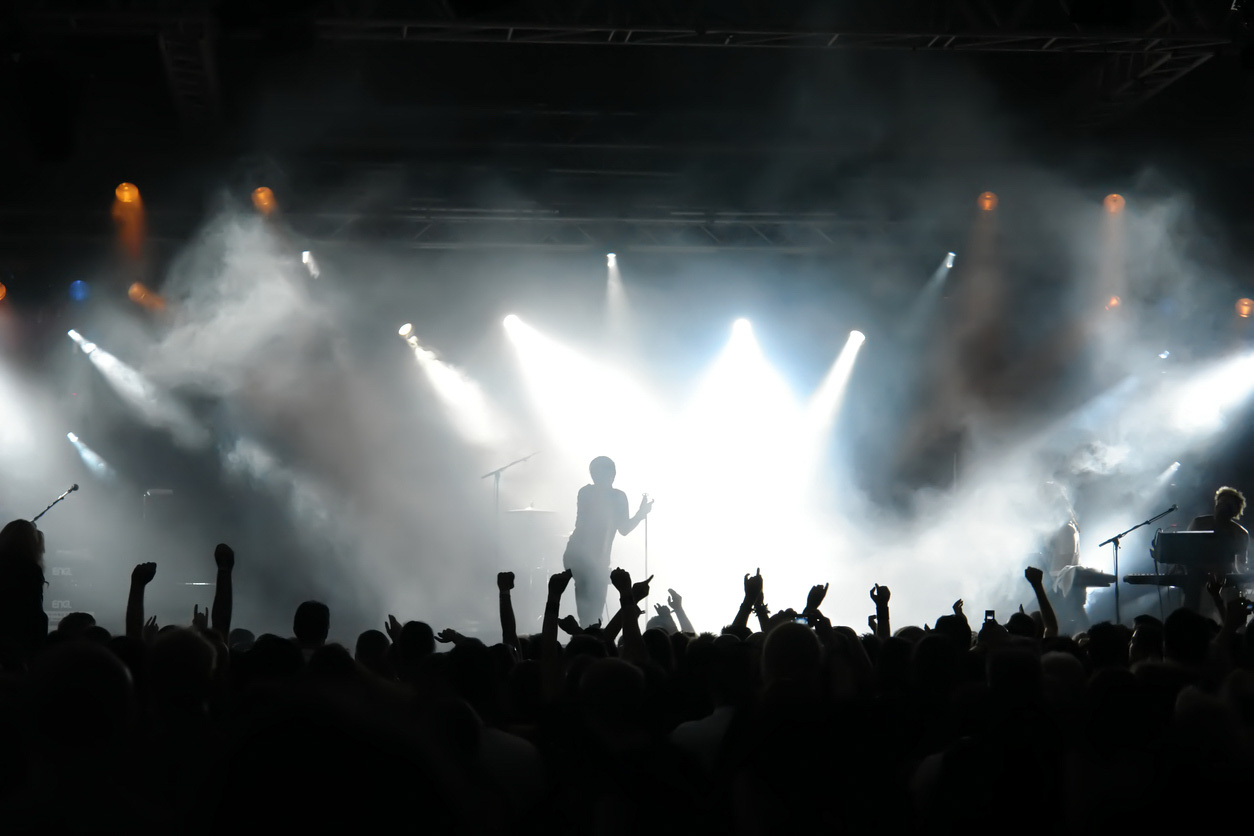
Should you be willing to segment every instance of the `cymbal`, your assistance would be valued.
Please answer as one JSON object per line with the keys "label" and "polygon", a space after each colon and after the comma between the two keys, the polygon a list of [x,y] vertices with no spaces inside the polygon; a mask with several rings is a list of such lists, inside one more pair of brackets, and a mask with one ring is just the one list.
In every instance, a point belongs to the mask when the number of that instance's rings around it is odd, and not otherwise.
{"label": "cymbal", "polygon": [[555,511],[533,508],[535,507],[527,506],[529,507],[518,509],[512,509],[505,512],[508,513],[530,513],[549,514],[556,513]]}

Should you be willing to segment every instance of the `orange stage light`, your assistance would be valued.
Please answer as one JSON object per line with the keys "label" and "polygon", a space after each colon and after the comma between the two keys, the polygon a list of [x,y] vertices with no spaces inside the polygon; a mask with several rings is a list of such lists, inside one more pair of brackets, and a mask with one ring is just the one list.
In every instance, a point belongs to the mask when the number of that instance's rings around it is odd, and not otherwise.
{"label": "orange stage light", "polygon": [[252,193],[252,200],[255,207],[258,211],[267,216],[273,212],[277,205],[277,202],[271,189],[263,186],[255,189]]}
{"label": "orange stage light", "polygon": [[115,192],[116,199],[120,202],[126,204],[132,204],[140,202],[140,194],[138,189],[135,185],[128,182],[124,182],[116,187]]}
{"label": "orange stage light", "polygon": [[1109,214],[1118,214],[1122,212],[1125,206],[1125,200],[1120,194],[1109,194],[1103,201],[1105,209]]}
{"label": "orange stage light", "polygon": [[979,207],[984,211],[992,211],[998,204],[998,198],[996,194],[990,191],[987,191],[980,194],[978,200]]}
{"label": "orange stage light", "polygon": [[128,289],[128,296],[132,301],[149,310],[162,310],[165,306],[164,300],[158,295],[152,292],[139,282],[134,282]]}
{"label": "orange stage light", "polygon": [[0,282],[0,302],[7,296],[7,288]]}
{"label": "orange stage light", "polygon": [[1249,318],[1254,311],[1254,299],[1246,298],[1240,298],[1236,304],[1236,311],[1239,317],[1244,318]]}
{"label": "orange stage light", "polygon": [[1106,310],[1113,310],[1121,305],[1121,301],[1120,297],[1116,296],[1111,296],[1108,300],[1106,306]]}

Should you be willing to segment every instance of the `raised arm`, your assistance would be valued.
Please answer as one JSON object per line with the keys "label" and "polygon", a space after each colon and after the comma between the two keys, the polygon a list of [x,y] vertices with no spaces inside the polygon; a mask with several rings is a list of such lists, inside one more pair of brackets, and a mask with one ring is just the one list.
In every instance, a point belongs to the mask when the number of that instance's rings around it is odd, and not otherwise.
{"label": "raised arm", "polygon": [[560,689],[561,672],[560,667],[560,648],[557,641],[558,619],[561,598],[572,577],[571,569],[567,569],[550,577],[548,587],[548,595],[542,623],[541,642],[541,657],[542,673],[547,692],[554,696]]}
{"label": "raised arm", "polygon": [[144,613],[144,596],[146,585],[155,578],[156,563],[149,562],[136,565],[132,573],[125,617],[125,632],[128,637],[136,639],[143,639]]}
{"label": "raised arm", "polygon": [[875,623],[876,635],[882,640],[886,640],[892,637],[889,604],[891,593],[888,587],[875,584],[870,591],[870,596],[876,607]]}
{"label": "raised arm", "polygon": [[688,617],[682,607],[682,597],[673,589],[668,589],[668,604],[678,621],[680,631],[686,633],[695,635],[695,631]]}
{"label": "raised arm", "polygon": [[1044,638],[1056,637],[1059,632],[1059,627],[1055,612],[1049,600],[1044,587],[1042,570],[1035,567],[1028,567],[1025,571],[1025,577],[1031,585],[1036,596],[1044,625]]}
{"label": "raised arm", "polygon": [[219,634],[224,642],[229,640],[230,628],[233,610],[233,595],[232,574],[235,562],[235,556],[233,550],[225,544],[218,544],[214,554],[217,570],[215,593],[212,605],[212,629]]}
{"label": "raised arm", "polygon": [[[621,607],[611,618],[604,631],[604,636],[606,640],[612,643],[616,640],[623,627],[624,612]],[[649,595],[652,576],[647,580],[633,584],[632,589],[633,598],[637,604]]]}
{"label": "raised arm", "polygon": [[623,634],[622,651],[622,658],[632,663],[641,664],[647,661],[648,655],[640,632],[638,619],[640,614],[633,592],[630,574],[623,569],[617,568],[611,572],[610,581],[619,594],[622,630]]}
{"label": "raised arm", "polygon": [[509,649],[513,658],[518,661],[521,656],[516,627],[516,620],[512,605],[511,591],[514,586],[514,572],[502,572],[497,574],[497,583],[499,596],[499,615],[501,624],[503,644]]}
{"label": "raised arm", "polygon": [[[759,567],[752,576],[745,574],[744,579],[744,597],[731,627],[741,630],[747,630],[750,612],[760,606],[764,611],[764,604],[761,604],[763,590],[762,586],[763,582]],[[758,617],[761,623],[761,610]],[[766,627],[760,624],[764,632]]]}

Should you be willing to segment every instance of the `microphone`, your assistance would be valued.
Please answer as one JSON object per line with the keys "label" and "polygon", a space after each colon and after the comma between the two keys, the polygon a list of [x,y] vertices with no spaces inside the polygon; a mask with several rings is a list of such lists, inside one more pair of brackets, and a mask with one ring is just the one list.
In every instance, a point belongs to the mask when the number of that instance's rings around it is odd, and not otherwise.
{"label": "microphone", "polygon": [[76,483],[72,485],[72,486],[67,493],[72,492],[79,490],[79,485]]}
{"label": "microphone", "polygon": [[1177,504],[1173,504],[1169,510],[1169,512],[1173,512],[1177,510],[1179,506]]}

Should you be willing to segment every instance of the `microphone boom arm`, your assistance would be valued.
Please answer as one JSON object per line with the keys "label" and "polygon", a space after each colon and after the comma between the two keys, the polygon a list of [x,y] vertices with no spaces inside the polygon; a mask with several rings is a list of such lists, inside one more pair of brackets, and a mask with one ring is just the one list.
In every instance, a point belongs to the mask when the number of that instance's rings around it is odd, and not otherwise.
{"label": "microphone boom arm", "polygon": [[76,483],[58,497],[36,516],[30,521],[34,524],[55,506],[67,498],[69,494],[78,490],[80,486]]}

